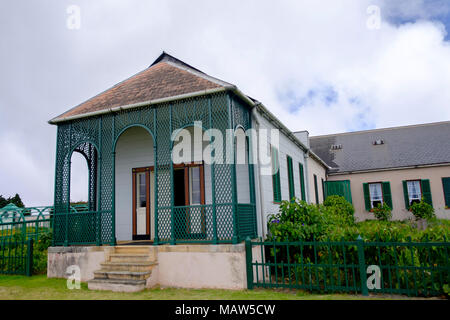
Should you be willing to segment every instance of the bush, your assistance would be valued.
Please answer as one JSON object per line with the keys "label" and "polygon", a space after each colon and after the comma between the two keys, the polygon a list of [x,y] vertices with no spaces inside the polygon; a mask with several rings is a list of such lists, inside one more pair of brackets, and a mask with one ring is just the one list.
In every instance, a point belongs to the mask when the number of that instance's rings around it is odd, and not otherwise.
{"label": "bush", "polygon": [[385,203],[381,204],[379,203],[377,206],[370,211],[373,213],[377,220],[385,221],[389,221],[392,217],[392,211],[390,207]]}
{"label": "bush", "polygon": [[39,274],[46,273],[47,269],[48,248],[51,244],[52,238],[52,232],[50,231],[40,235],[37,242],[35,242],[33,252],[33,274]]}
{"label": "bush", "polygon": [[415,216],[416,220],[423,219],[429,220],[435,217],[434,212],[434,208],[429,204],[425,202],[423,198],[422,199],[419,203],[414,203],[410,206],[410,210],[413,214]]}
{"label": "bush", "polygon": [[327,197],[323,204],[323,209],[328,218],[328,221],[331,223],[342,225],[348,224],[353,225],[355,221],[354,218],[354,208],[352,204],[347,201],[343,196],[332,195]]}
{"label": "bush", "polygon": [[314,237],[319,238],[327,233],[326,227],[327,225],[325,218],[316,205],[308,204],[302,200],[294,199],[294,201],[282,201],[280,205],[280,209],[278,214],[272,215],[269,216],[268,228],[269,232],[269,239],[275,239],[278,241],[294,241],[305,240],[303,241],[313,240]]}

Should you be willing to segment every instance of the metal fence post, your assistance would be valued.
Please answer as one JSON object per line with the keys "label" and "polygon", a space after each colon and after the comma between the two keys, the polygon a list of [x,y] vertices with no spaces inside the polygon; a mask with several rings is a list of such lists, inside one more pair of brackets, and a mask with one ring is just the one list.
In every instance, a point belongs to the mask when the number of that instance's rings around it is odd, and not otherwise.
{"label": "metal fence post", "polygon": [[29,239],[28,241],[27,239],[27,251],[26,272],[26,276],[32,276],[33,266],[33,239]]}
{"label": "metal fence post", "polygon": [[253,280],[252,253],[252,245],[250,237],[247,237],[245,240],[246,261],[247,279],[247,288],[251,290],[252,288],[253,290]]}
{"label": "metal fence post", "polygon": [[361,283],[361,287],[362,293],[364,296],[368,296],[367,279],[367,278],[364,253],[364,242],[360,235],[359,235],[357,239],[357,243],[358,259],[360,275]]}

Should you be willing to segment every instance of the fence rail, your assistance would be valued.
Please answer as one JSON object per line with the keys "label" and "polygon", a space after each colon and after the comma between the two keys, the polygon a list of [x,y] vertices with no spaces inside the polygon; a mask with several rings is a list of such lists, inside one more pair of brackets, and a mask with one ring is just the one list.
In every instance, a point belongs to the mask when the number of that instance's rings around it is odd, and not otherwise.
{"label": "fence rail", "polygon": [[7,274],[24,275],[31,276],[33,268],[33,239],[24,240],[24,239],[19,240],[11,238],[2,238],[0,241],[0,274]]}
{"label": "fence rail", "polygon": [[289,288],[328,293],[345,292],[361,293],[365,295],[371,292],[420,296],[435,296],[443,293],[443,286],[450,283],[449,242],[366,242],[361,239],[354,241],[332,241],[276,242],[251,241],[247,238],[246,243],[247,275],[248,288],[252,289],[256,287],[271,288]]}

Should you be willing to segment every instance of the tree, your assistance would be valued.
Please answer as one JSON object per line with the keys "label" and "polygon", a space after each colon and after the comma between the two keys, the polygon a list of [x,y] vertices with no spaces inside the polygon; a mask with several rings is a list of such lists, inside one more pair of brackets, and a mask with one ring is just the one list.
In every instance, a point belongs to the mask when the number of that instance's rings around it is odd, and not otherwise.
{"label": "tree", "polygon": [[16,193],[14,197],[10,197],[6,198],[1,195],[0,196],[0,208],[2,208],[7,205],[7,204],[12,203],[18,207],[20,208],[24,208],[25,207],[19,195],[19,194]]}

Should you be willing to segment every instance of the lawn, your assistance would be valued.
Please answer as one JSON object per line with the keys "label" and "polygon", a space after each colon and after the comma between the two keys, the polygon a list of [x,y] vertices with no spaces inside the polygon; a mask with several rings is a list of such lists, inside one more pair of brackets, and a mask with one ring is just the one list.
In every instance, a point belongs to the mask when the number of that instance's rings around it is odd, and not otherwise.
{"label": "lawn", "polygon": [[254,289],[256,290],[241,290],[195,289],[156,288],[136,293],[121,293],[102,291],[92,291],[87,289],[87,284],[82,282],[80,290],[68,290],[66,284],[66,280],[62,279],[47,279],[45,275],[32,276],[34,277],[16,276],[0,276],[0,300],[110,300],[223,300],[340,300],[363,299],[408,299],[407,297],[399,296],[391,296],[381,295],[365,297],[359,295],[335,294],[326,295],[312,294],[302,291],[272,290]]}

